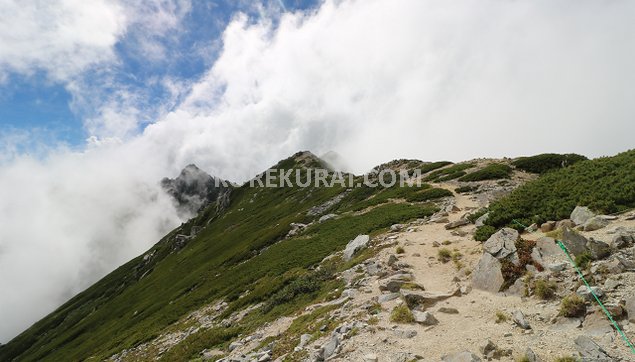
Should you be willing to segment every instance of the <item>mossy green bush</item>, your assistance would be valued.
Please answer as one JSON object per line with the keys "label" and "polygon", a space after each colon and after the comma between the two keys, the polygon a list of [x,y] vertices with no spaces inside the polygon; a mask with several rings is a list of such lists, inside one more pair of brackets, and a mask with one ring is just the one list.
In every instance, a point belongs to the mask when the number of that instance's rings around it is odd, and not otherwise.
{"label": "mossy green bush", "polygon": [[543,279],[538,279],[534,281],[534,295],[539,298],[544,300],[548,300],[553,298],[556,294],[557,286],[555,282]]}
{"label": "mossy green bush", "polygon": [[570,166],[578,162],[588,160],[585,156],[574,154],[562,154],[546,153],[533,156],[519,158],[512,162],[513,166],[527,172],[541,174],[553,170]]}
{"label": "mossy green bush", "polygon": [[402,324],[412,323],[415,321],[414,316],[408,306],[404,304],[400,304],[393,309],[390,316],[390,321],[396,323],[404,323]]}
{"label": "mossy green bush", "polygon": [[586,304],[584,299],[580,296],[574,293],[562,299],[560,307],[559,315],[566,317],[583,317],[586,313]]}
{"label": "mossy green bush", "polygon": [[469,182],[471,181],[475,181],[494,180],[510,178],[512,172],[512,168],[508,165],[497,163],[492,163],[479,170],[469,173],[459,178],[459,181]]}
{"label": "mossy green bush", "polygon": [[466,174],[465,170],[475,167],[475,164],[471,163],[463,163],[454,165],[438,170],[432,172],[424,178],[424,181],[429,182],[440,182],[447,181],[458,178]]}
{"label": "mossy green bush", "polygon": [[635,149],[614,156],[578,162],[571,166],[543,174],[536,180],[528,182],[515,190],[507,196],[489,206],[490,213],[487,224],[497,227],[509,226],[518,227],[512,220],[516,220],[525,225],[530,225],[534,222],[540,224],[548,220],[561,220],[569,217],[574,208],[578,205],[584,205],[599,213],[614,213],[635,207]]}
{"label": "mossy green bush", "polygon": [[474,239],[477,241],[486,241],[498,230],[494,227],[489,225],[484,225],[477,228],[474,235]]}
{"label": "mossy green bush", "polygon": [[458,193],[465,193],[477,191],[480,188],[477,186],[465,185],[467,186],[462,186],[455,189],[455,192]]}

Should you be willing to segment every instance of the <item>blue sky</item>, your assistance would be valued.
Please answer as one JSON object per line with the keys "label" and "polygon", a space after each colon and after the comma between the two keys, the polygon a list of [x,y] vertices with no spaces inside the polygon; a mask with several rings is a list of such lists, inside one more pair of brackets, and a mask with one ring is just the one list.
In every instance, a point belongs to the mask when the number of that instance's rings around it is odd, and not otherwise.
{"label": "blue sky", "polygon": [[[92,131],[83,125],[85,119],[95,116],[96,108],[100,106],[100,99],[93,99],[83,104],[72,105],[75,95],[69,90],[68,83],[78,79],[91,89],[91,97],[120,89],[125,89],[140,96],[138,103],[147,114],[139,123],[138,132],[154,121],[153,116],[157,115],[153,105],[165,103],[170,94],[161,84],[157,84],[157,79],[167,78],[180,82],[194,82],[212,65],[221,47],[220,37],[228,22],[239,12],[247,14],[255,22],[267,11],[269,16],[276,12],[294,11],[310,9],[316,6],[316,0],[292,0],[263,2],[260,9],[256,6],[257,2],[224,0],[220,1],[193,0],[189,8],[178,22],[178,26],[166,33],[154,34],[142,26],[132,25],[114,45],[115,60],[95,65],[90,70],[72,75],[71,79],[53,79],[45,70],[34,67],[25,73],[9,69],[4,71],[5,81],[0,83],[0,130],[6,133],[25,131],[45,135],[44,140],[52,144],[60,143],[80,148]],[[139,37],[150,38],[164,53],[160,56],[149,60],[139,48]]]}

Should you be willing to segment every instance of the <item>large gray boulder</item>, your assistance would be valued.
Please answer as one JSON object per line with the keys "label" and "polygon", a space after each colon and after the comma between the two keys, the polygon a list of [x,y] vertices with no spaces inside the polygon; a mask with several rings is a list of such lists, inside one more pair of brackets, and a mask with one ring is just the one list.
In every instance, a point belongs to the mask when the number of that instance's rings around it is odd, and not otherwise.
{"label": "large gray boulder", "polygon": [[606,361],[613,361],[613,359],[608,355],[606,351],[590,338],[583,335],[576,338],[575,343],[575,347],[578,352],[584,360],[588,359],[599,362]]}
{"label": "large gray boulder", "polygon": [[507,228],[503,228],[491,236],[484,244],[484,249],[486,252],[499,259],[502,259],[516,252],[516,247],[515,243],[519,237],[519,233],[515,229]]}
{"label": "large gray boulder", "polygon": [[328,341],[322,346],[320,350],[321,352],[321,357],[325,360],[334,355],[341,342],[340,341],[340,337],[338,333],[334,333]]}
{"label": "large gray boulder", "polygon": [[595,214],[587,207],[577,206],[573,211],[571,214],[570,219],[577,225],[583,225],[586,221],[595,216]]}
{"label": "large gray boulder", "polygon": [[357,237],[348,243],[344,251],[344,259],[347,261],[351,260],[354,255],[358,252],[366,248],[371,238],[367,235],[358,235]]}
{"label": "large gray boulder", "polygon": [[490,254],[485,252],[481,258],[477,266],[472,274],[472,284],[473,288],[495,293],[499,292],[504,282],[504,280],[501,269],[501,264],[498,259],[497,259]]}
{"label": "large gray boulder", "polygon": [[586,237],[568,228],[563,228],[563,234],[562,241],[568,250],[572,255],[577,256],[584,253],[588,251],[587,246],[588,241]]}
{"label": "large gray boulder", "polygon": [[462,351],[464,352],[460,352],[449,355],[444,356],[441,360],[445,362],[480,362],[481,360],[478,356],[468,351]]}

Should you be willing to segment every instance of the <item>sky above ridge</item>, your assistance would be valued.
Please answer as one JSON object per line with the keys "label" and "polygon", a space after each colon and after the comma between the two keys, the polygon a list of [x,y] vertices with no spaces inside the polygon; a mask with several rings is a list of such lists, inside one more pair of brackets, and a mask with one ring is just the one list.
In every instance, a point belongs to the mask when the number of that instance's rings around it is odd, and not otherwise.
{"label": "sky above ridge", "polygon": [[57,306],[127,260],[141,253],[182,221],[157,183],[164,176],[174,177],[186,165],[192,162],[213,175],[241,182],[299,150],[310,150],[319,155],[333,150],[340,154],[358,173],[395,158],[459,161],[477,157],[509,157],[547,152],[576,152],[592,157],[615,154],[633,147],[635,103],[631,91],[635,80],[635,1],[515,1],[327,0],[216,1],[174,0],[50,0],[0,0],[0,295],[0,342],[4,343]]}

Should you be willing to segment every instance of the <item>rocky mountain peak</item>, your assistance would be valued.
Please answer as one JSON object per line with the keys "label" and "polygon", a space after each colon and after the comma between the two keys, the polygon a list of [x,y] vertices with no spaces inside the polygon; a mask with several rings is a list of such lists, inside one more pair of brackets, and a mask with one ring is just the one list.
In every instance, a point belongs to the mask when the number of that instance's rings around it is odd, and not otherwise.
{"label": "rocky mountain peak", "polygon": [[215,178],[199,168],[194,164],[188,164],[175,179],[165,178],[161,181],[161,186],[175,201],[179,215],[183,218],[188,218],[194,215],[203,208],[216,201],[222,196],[227,194],[229,182]]}

